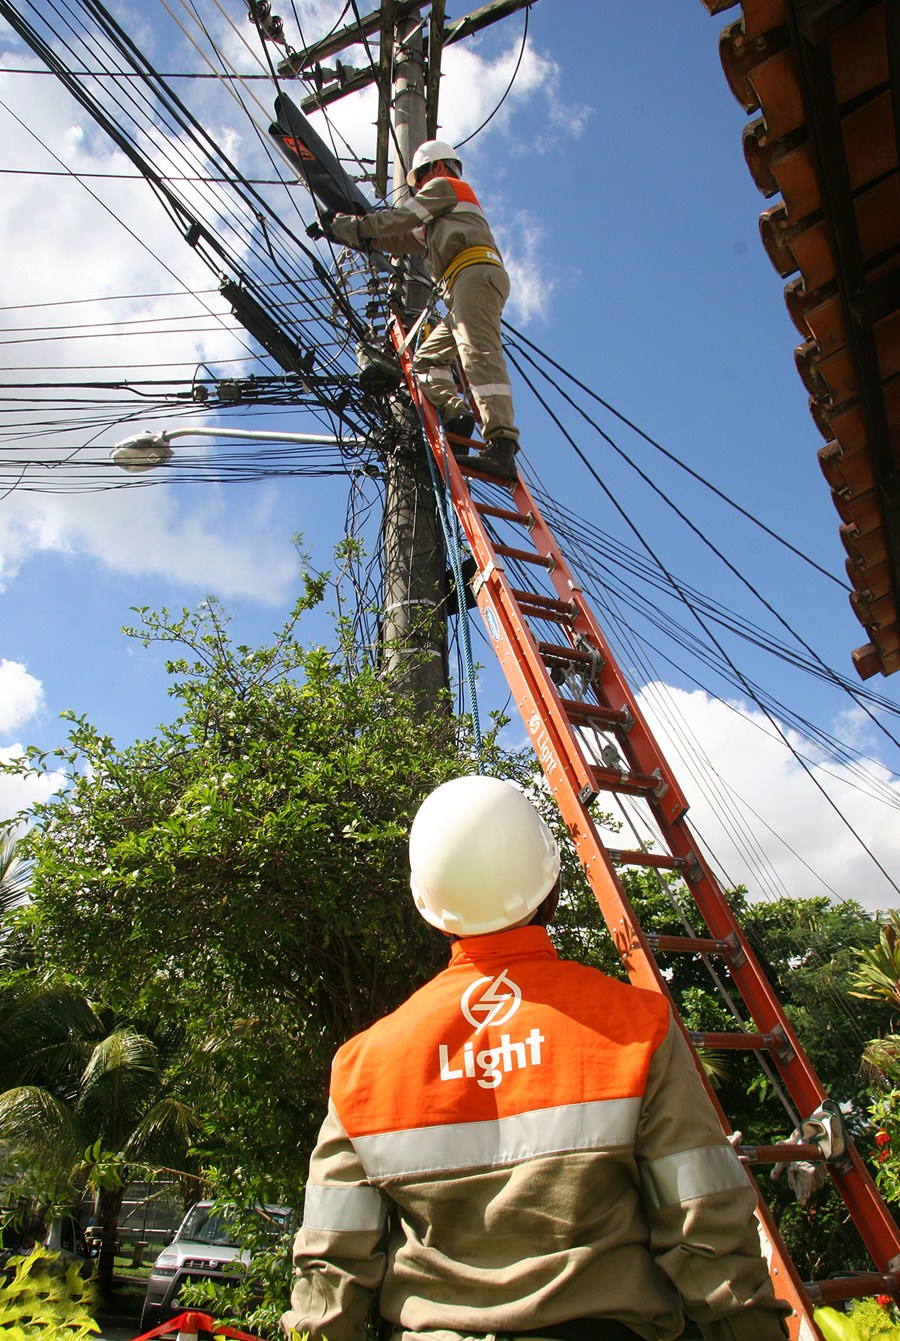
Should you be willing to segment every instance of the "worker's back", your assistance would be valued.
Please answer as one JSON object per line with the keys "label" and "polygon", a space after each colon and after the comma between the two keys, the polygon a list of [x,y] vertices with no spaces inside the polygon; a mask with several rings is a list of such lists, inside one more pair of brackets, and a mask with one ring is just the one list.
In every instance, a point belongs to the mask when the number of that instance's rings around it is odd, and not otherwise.
{"label": "worker's back", "polygon": [[[450,966],[394,1013],[340,1049],[333,1070],[331,1099],[371,1184],[383,1190],[400,1212],[381,1296],[382,1313],[411,1329],[507,1330],[597,1314],[597,1308],[634,1326],[651,1321],[662,1335],[674,1335],[682,1326],[679,1296],[651,1256],[638,1162],[645,1098],[654,1054],[669,1045],[669,1011],[660,997],[621,984],[583,966],[558,960],[543,927],[530,927],[457,941]],[[682,1071],[681,1101],[690,1109],[700,1087],[692,1065]],[[653,1132],[653,1160],[677,1151],[678,1124],[673,1122],[674,1148]],[[754,1200],[745,1177],[725,1147],[746,1197],[748,1215]],[[721,1149],[722,1134],[713,1126],[699,1139]]]}
{"label": "worker's back", "polygon": [[663,999],[557,958],[543,924],[556,907],[561,856],[550,829],[520,790],[498,779],[475,776],[445,782],[420,805],[410,833],[411,889],[424,919],[454,939],[450,966],[388,1017],[347,1043],[334,1059],[329,1107],[310,1164],[303,1223],[294,1247],[295,1280],[284,1332],[308,1333],[311,1341],[363,1341],[373,1298],[399,1341],[451,1341],[500,1333],[559,1341],[667,1340],[681,1332],[684,1308],[702,1325],[706,1341],[773,1341],[786,1335],[755,1229],[756,1194],[722,1130],[686,1044]]}

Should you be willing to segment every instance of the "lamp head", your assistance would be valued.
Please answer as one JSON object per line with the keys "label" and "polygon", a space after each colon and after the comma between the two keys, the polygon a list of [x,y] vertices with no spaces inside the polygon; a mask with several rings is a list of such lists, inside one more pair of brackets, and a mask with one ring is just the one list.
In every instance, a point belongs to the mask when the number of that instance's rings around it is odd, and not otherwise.
{"label": "lamp head", "polygon": [[130,473],[137,473],[153,469],[168,462],[173,454],[173,450],[165,434],[153,434],[149,429],[120,442],[110,451],[111,459],[118,467]]}

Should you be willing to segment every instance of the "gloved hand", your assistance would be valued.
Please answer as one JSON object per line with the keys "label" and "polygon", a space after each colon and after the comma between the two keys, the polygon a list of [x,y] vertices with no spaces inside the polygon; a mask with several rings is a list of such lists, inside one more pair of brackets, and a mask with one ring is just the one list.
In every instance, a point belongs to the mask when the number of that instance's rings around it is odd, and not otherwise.
{"label": "gloved hand", "polygon": [[360,239],[359,226],[360,220],[356,215],[338,214],[330,222],[330,232],[335,238],[356,249],[364,249],[365,243]]}

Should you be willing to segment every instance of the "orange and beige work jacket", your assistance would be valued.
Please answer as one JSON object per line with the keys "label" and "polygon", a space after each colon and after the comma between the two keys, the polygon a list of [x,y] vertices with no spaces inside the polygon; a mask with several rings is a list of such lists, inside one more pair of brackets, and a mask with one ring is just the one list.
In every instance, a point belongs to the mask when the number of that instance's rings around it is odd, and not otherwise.
{"label": "orange and beige work jacket", "polygon": [[646,1338],[672,1338],[682,1330],[684,1307],[713,1341],[771,1341],[786,1335],[761,1251],[754,1216],[756,1194],[718,1122],[665,1000],[558,957],[543,927],[530,927],[457,941],[449,966],[396,1011],[344,1045],[334,1060],[329,1108],[311,1163],[302,1228],[296,1239],[292,1309],[282,1321],[317,1341],[362,1341],[371,1296],[380,1289],[380,1313],[406,1335],[448,1341],[457,1336],[536,1329],[575,1319],[609,1316]]}
{"label": "orange and beige work jacket", "polygon": [[359,220],[359,234],[362,239],[374,239],[387,251],[395,254],[426,253],[426,263],[435,281],[445,280],[450,289],[459,265],[486,264],[502,266],[502,260],[486,218],[471,186],[459,179],[434,177],[396,207],[374,211]]}

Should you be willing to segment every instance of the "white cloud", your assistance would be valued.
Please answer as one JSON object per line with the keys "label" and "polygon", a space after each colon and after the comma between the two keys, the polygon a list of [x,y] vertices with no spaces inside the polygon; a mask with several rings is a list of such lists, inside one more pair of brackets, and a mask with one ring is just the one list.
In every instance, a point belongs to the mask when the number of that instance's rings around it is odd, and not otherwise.
{"label": "white cloud", "polygon": [[297,560],[290,534],[266,523],[272,514],[273,489],[257,485],[253,509],[244,513],[238,527],[228,510],[228,501],[222,487],[208,484],[193,492],[190,506],[183,506],[173,492],[162,487],[85,495],[25,495],[12,516],[0,517],[0,584],[13,579],[21,563],[36,551],[93,557],[117,573],[155,575],[225,597],[249,597],[270,605],[285,599],[296,580]]}
{"label": "white cloud", "polygon": [[[179,239],[170,219],[129,161],[34,57],[17,47],[16,66],[34,64],[35,76],[0,72],[0,100],[17,111],[18,119],[0,108],[5,167],[23,169],[4,178],[4,209],[0,214],[0,254],[17,259],[0,270],[0,304],[9,326],[43,328],[10,331],[3,350],[7,381],[64,383],[115,378],[143,368],[146,376],[188,376],[197,365],[222,365],[244,353],[244,344],[215,288],[215,277]],[[273,494],[256,486],[250,506],[235,525],[233,493],[208,485],[177,496],[167,487],[83,494],[11,489],[0,515],[0,590],[12,581],[28,557],[42,552],[94,558],[115,572],[154,574],[228,597],[283,601],[296,575],[290,532],[305,519],[277,526]],[[444,133],[458,141],[471,134],[500,103],[520,56],[520,37],[513,32],[500,50],[480,37],[450,46],[444,53],[441,105]],[[488,128],[464,153],[474,169],[485,171],[493,136],[503,136],[506,152],[533,152],[532,138],[517,134],[514,112],[538,106],[543,133],[579,135],[589,111],[561,102],[559,67],[528,43],[510,93]],[[545,236],[532,217],[514,211],[503,197],[490,201],[491,217],[502,237],[514,288],[508,311],[517,322],[544,315],[554,289]],[[16,458],[36,463],[101,453],[117,436],[89,416],[51,435],[41,423],[12,424],[2,441],[6,471],[1,489],[14,482]],[[198,89],[212,136],[249,171],[266,167],[262,147],[274,92],[263,84],[243,89],[262,137],[258,142],[239,108],[213,80]],[[356,153],[372,155],[378,100],[373,89],[342,100],[329,110],[334,122]],[[343,10],[336,0],[309,0],[298,7],[304,43],[331,30]],[[240,67],[260,58],[259,42],[246,24],[232,30],[223,18],[217,37]],[[174,139],[168,163],[173,175],[194,170]],[[134,34],[152,57],[159,37],[148,22]],[[27,175],[31,171],[59,173],[63,166],[85,177]],[[296,199],[307,218],[313,211],[300,189]],[[57,329],[66,324],[79,328],[62,340]],[[122,303],[117,295],[149,295]],[[191,184],[178,186],[190,201]],[[250,244],[228,237],[233,248]]]}
{"label": "white cloud", "polygon": [[503,254],[505,264],[510,276],[511,292],[507,313],[515,321],[525,323],[533,319],[546,319],[549,303],[556,286],[555,278],[543,252],[545,232],[534,217],[524,212],[520,212],[496,229],[497,242]]}
{"label": "white cloud", "polygon": [[[806,761],[808,773],[761,712],[742,703],[726,704],[699,690],[690,692],[653,683],[642,690],[638,699],[664,754],[690,802],[688,821],[728,881],[746,883],[752,896],[789,894],[797,897],[823,895],[857,900],[870,910],[900,905],[900,897],[890,880],[900,881],[900,780],[874,760],[853,765],[825,760],[820,749],[791,730],[782,728],[794,750]],[[888,875],[883,874],[862,845],[867,846]]]}
{"label": "white cloud", "polygon": [[[37,777],[22,778],[0,772],[0,822],[11,819],[22,811],[29,810],[35,805],[47,800],[63,785],[64,779],[62,773],[52,773]],[[7,764],[21,756],[24,748],[18,743],[0,749],[0,765]],[[25,829],[21,828],[12,836],[20,836]]]}
{"label": "white cloud", "polygon": [[[41,682],[27,671],[23,664],[7,659],[0,659],[0,736],[6,739],[42,711],[44,704],[43,688]],[[0,823],[23,811],[48,798],[62,785],[63,775],[56,773],[41,777],[22,778],[0,772]],[[23,754],[23,746],[20,742],[0,747],[0,765],[7,764]]]}
{"label": "white cloud", "polygon": [[24,665],[15,661],[0,658],[0,734],[5,736],[31,719],[43,707],[43,691],[41,682],[29,673]]}
{"label": "white cloud", "polygon": [[[197,365],[214,366],[243,355],[243,342],[210,272],[183,243],[143,180],[87,182],[103,194],[107,209],[72,179],[8,175],[0,224],[0,253],[18,261],[0,269],[0,308],[8,309],[4,359],[6,382],[43,383],[190,378]],[[238,495],[209,484],[179,495],[166,486],[87,493],[11,488],[0,517],[0,590],[14,579],[23,562],[38,552],[91,556],[116,572],[154,574],[228,597],[252,597],[269,603],[284,600],[297,573],[290,524],[272,527],[274,500],[271,487],[257,486],[237,525],[233,513]],[[128,174],[135,171],[48,76],[35,76],[29,98],[31,134],[0,111],[6,163],[57,171],[58,165],[39,143],[51,144],[73,172]],[[106,447],[133,429],[97,428],[90,414],[59,412],[70,424],[48,433],[44,424],[9,423],[4,440],[5,482],[14,482],[16,458],[31,461],[26,485],[59,480],[58,463],[70,457],[95,473],[107,468]],[[0,99],[7,100],[12,76],[0,74]],[[22,108],[24,75],[12,90]],[[137,400],[123,406],[123,417],[132,416]],[[113,299],[128,294],[147,295],[122,303]],[[159,258],[171,259],[173,272]]]}
{"label": "white cloud", "polygon": [[[549,152],[563,137],[579,138],[587,126],[593,110],[587,104],[569,102],[561,97],[562,72],[558,64],[545,54],[538,52],[529,39],[522,54],[521,41],[517,36],[497,57],[490,59],[482,55],[479,41],[469,41],[446,48],[442,62],[441,107],[442,131],[456,143],[471,135],[487,122],[491,132],[499,130],[506,134],[505,153],[523,154]],[[535,117],[541,128],[538,135],[516,132],[514,115],[528,105],[541,103],[546,110]],[[497,153],[497,145],[486,140],[486,152]],[[478,154],[481,147],[474,141],[471,152]]]}

